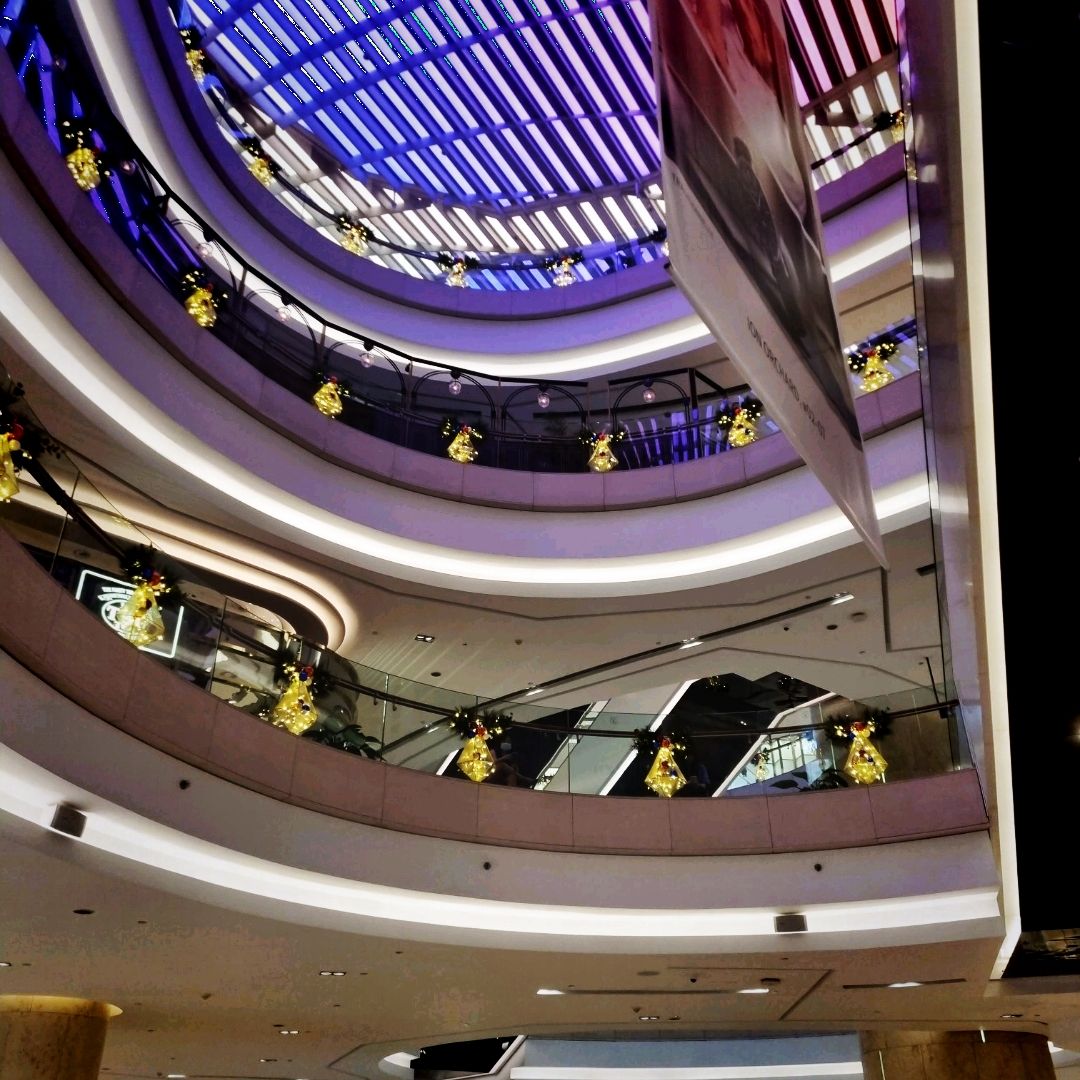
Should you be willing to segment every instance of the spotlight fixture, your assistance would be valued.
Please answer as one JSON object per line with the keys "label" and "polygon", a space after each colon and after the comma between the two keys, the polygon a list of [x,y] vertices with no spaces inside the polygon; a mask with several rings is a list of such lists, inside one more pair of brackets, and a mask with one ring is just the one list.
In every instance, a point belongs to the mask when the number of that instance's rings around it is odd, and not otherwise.
{"label": "spotlight fixture", "polygon": [[282,1035],[296,1036],[300,1034],[299,1029],[289,1029],[281,1028],[278,1033]]}
{"label": "spotlight fixture", "polygon": [[345,976],[347,972],[340,970],[323,970],[319,971],[319,976],[340,977]]}
{"label": "spotlight fixture", "polygon": [[660,1016],[656,1015],[639,1015],[637,1020],[645,1022],[658,1021],[660,1020]]}
{"label": "spotlight fixture", "polygon": [[462,390],[462,383],[458,377],[457,373],[451,372],[451,381],[448,386],[448,390],[451,395],[458,396]]}
{"label": "spotlight fixture", "polygon": [[290,317],[288,306],[283,300],[276,310],[276,316],[279,321],[283,322],[287,322]]}
{"label": "spotlight fixture", "polygon": [[541,387],[537,397],[537,403],[540,409],[547,409],[550,405],[551,399],[545,387]]}
{"label": "spotlight fixture", "polygon": [[434,642],[435,638],[433,635],[419,633],[415,635],[414,641],[428,643]]}
{"label": "spotlight fixture", "polygon": [[209,258],[213,251],[212,244],[205,240],[197,244],[196,251],[200,258],[205,259]]}
{"label": "spotlight fixture", "polygon": [[120,171],[127,175],[133,175],[136,171],[137,167],[135,162],[129,159],[124,159],[119,164]]}
{"label": "spotlight fixture", "polygon": [[651,381],[644,383],[644,388],[642,394],[643,401],[647,403],[651,403],[655,401],[657,395],[655,390],[653,389]]}
{"label": "spotlight fixture", "polygon": [[370,368],[374,364],[376,357],[374,353],[367,349],[366,349],[359,355],[359,362],[363,368]]}

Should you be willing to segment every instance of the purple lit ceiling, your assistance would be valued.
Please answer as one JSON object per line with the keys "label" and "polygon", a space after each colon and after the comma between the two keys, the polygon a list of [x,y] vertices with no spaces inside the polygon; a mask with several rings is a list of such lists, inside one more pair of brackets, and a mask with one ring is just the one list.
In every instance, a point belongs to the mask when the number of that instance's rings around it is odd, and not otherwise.
{"label": "purple lit ceiling", "polygon": [[[305,194],[307,205],[284,189],[277,193],[297,213],[331,237],[333,222],[311,209],[313,204],[369,222],[376,233],[402,248],[470,255],[483,262],[518,263],[517,268],[477,269],[468,276],[470,286],[507,291],[551,286],[553,277],[534,258],[581,250],[585,257],[573,274],[584,281],[662,257],[658,232],[664,225],[646,0],[258,0],[183,0],[177,22],[199,29],[203,47],[232,91],[233,109],[222,110],[222,126],[235,140],[254,129],[290,184]],[[795,89],[807,109],[810,158],[824,157],[880,112],[899,108],[895,88],[895,17],[889,0],[784,0],[792,40]],[[439,277],[436,263],[372,245],[370,259],[416,277]],[[817,170],[822,183],[886,147],[887,133]]]}

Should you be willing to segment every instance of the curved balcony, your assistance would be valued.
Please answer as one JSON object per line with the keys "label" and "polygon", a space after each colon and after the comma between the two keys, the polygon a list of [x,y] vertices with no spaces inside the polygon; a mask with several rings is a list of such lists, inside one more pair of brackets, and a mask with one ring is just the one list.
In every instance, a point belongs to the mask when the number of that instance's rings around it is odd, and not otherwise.
{"label": "curved balcony", "polygon": [[[550,398],[574,403],[569,414],[555,417],[532,406],[518,411],[511,406],[541,388],[527,383],[496,387],[462,371],[458,396],[446,394],[452,372],[431,369],[411,377],[388,359],[364,370],[358,358],[362,342],[352,348],[354,368],[368,379],[334,425],[322,419],[308,401],[317,364],[329,372],[350,353],[347,338],[329,345],[329,326],[300,333],[278,320],[265,295],[272,287],[244,286],[234,307],[221,312],[220,327],[224,340],[246,346],[260,367],[249,367],[217,338],[195,329],[179,306],[164,305],[152,293],[163,283],[164,263],[147,262],[149,248],[136,250],[144,269],[130,265],[130,215],[105,215],[121,232],[105,229],[89,203],[74,197],[69,177],[28,111],[12,98],[8,145],[20,155],[55,220],[64,219],[72,246],[160,343],[245,408],[330,460],[420,491],[498,506],[556,509],[624,508],[697,498],[729,490],[798,467],[799,461],[787,442],[764,422],[758,443],[732,451],[716,418],[733,399],[703,373],[684,370],[666,375],[634,377],[590,393],[613,404],[598,411],[583,406],[573,387],[550,386]],[[480,458],[504,469],[582,468],[586,454],[573,428],[614,426],[632,429],[618,452],[624,467],[615,473],[544,479],[541,473],[516,478],[409,452],[415,445],[440,455],[445,445],[433,420],[453,406],[468,418],[479,413],[490,430]],[[858,402],[864,434],[876,434],[916,417],[920,409],[918,379],[913,374]],[[166,217],[142,214],[140,227],[149,229],[159,254],[182,240]],[[552,421],[572,429],[571,438],[555,438],[537,433]],[[645,409],[639,399],[649,389],[658,399]],[[118,208],[104,202],[95,191],[98,211]],[[912,369],[916,358],[902,353],[900,362]],[[237,265],[238,280],[248,272]]]}
{"label": "curved balcony", "polygon": [[[0,533],[4,567],[4,602],[0,607],[0,644],[26,671],[4,659],[12,697],[33,701],[29,673],[92,715],[194,767],[282,801],[346,819],[409,832],[493,844],[588,852],[671,854],[722,854],[811,850],[893,842],[985,829],[986,817],[975,772],[946,761],[941,774],[898,782],[795,794],[783,789],[770,795],[704,799],[631,799],[530,791],[450,779],[335,750],[312,739],[298,738],[162,669],[160,657],[140,651],[102,625],[98,615],[51,580],[5,531]],[[22,708],[9,713],[4,740],[13,750],[34,756],[39,724],[25,726]],[[224,679],[210,683],[219,694],[236,686]],[[445,704],[428,702],[433,714],[445,713]],[[916,710],[925,722],[937,708]]]}

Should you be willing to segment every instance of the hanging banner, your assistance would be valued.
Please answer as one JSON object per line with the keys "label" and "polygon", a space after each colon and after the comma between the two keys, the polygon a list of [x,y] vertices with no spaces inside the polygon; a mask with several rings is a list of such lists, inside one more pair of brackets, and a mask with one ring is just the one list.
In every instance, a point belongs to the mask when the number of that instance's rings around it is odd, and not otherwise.
{"label": "hanging banner", "polygon": [[800,111],[795,100],[779,0],[651,0],[663,148],[663,181],[673,278],[766,408],[884,567],[884,551],[842,349],[831,285],[822,255],[821,230],[809,172]]}

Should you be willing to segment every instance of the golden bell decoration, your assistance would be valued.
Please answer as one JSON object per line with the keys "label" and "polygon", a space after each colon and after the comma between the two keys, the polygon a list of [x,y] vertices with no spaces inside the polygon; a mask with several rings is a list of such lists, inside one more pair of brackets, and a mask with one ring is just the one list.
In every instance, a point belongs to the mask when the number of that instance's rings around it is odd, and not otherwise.
{"label": "golden bell decoration", "polygon": [[894,143],[902,143],[905,138],[905,115],[902,110],[898,110],[892,114],[892,120],[890,128],[891,133]]}
{"label": "golden bell decoration", "polygon": [[457,288],[465,288],[467,283],[466,279],[467,267],[465,262],[459,259],[452,262],[448,270],[447,276],[445,280],[446,285]]}
{"label": "golden bell decoration", "polygon": [[281,694],[270,715],[271,722],[274,726],[285,729],[294,735],[300,735],[317,722],[318,715],[310,689],[310,685],[314,675],[314,668],[310,666],[300,668],[290,665],[286,670],[289,675],[289,683]]}
{"label": "golden bell decoration", "polygon": [[448,458],[463,464],[474,462],[480,454],[473,440],[479,441],[482,437],[478,431],[466,424],[462,424],[453,438],[447,449]]}
{"label": "golden bell decoration", "polygon": [[888,764],[880,752],[870,741],[870,737],[876,729],[874,721],[858,721],[846,726],[836,726],[837,735],[851,737],[852,743],[843,771],[858,783],[867,785],[884,780]]}
{"label": "golden bell decoration", "polygon": [[249,172],[265,187],[269,187],[273,178],[273,171],[270,161],[265,157],[261,155],[256,155],[248,166]]}
{"label": "golden bell decoration", "polygon": [[209,328],[215,326],[217,315],[217,301],[210,286],[200,285],[194,288],[185,299],[184,304],[186,311],[200,327]]}
{"label": "golden bell decoration", "polygon": [[20,489],[17,479],[17,470],[11,455],[22,448],[20,441],[24,433],[22,426],[15,423],[7,433],[0,433],[0,502],[8,502],[17,495]]}
{"label": "golden bell decoration", "polygon": [[325,416],[332,419],[338,417],[343,410],[343,404],[336,377],[332,376],[326,379],[313,396],[312,401],[320,412]]}
{"label": "golden bell decoration", "polygon": [[141,648],[162,640],[165,635],[164,621],[156,597],[169,589],[159,573],[155,571],[137,581],[130,597],[123,603],[117,612],[115,622],[118,634],[133,645]]}
{"label": "golden bell decoration", "polygon": [[730,446],[737,448],[748,445],[757,440],[758,436],[756,429],[756,423],[749,411],[743,407],[736,407],[728,433],[728,442]]}
{"label": "golden bell decoration", "polygon": [[867,393],[874,392],[894,381],[895,376],[886,363],[899,351],[896,342],[885,340],[866,350],[852,350],[847,357],[850,370],[861,377],[861,389]]}
{"label": "golden bell decoration", "polygon": [[197,82],[202,83],[206,76],[204,64],[206,57],[205,52],[199,48],[187,48],[185,55],[185,59],[190,72]]}
{"label": "golden bell decoration", "polygon": [[866,392],[874,392],[894,381],[894,375],[886,366],[882,358],[880,349],[875,348],[871,352],[863,369],[861,387]]}
{"label": "golden bell decoration", "polygon": [[672,798],[687,782],[675,758],[675,751],[683,748],[666,736],[661,738],[657,754],[645,779],[645,786],[659,796],[665,798]]}
{"label": "golden bell decoration", "polygon": [[370,233],[368,229],[362,225],[347,222],[339,225],[341,236],[340,245],[347,251],[358,256],[362,256],[366,254],[369,245]]}
{"label": "golden bell decoration", "polygon": [[470,780],[479,783],[489,778],[495,772],[495,759],[488,745],[488,741],[493,733],[482,722],[477,721],[474,728],[475,734],[467,739],[456,763],[461,772]]}
{"label": "golden bell decoration", "polygon": [[587,464],[589,470],[598,473],[606,473],[617,467],[620,463],[611,446],[612,438],[609,433],[601,433],[595,437]]}
{"label": "golden bell decoration", "polygon": [[84,192],[88,192],[98,187],[101,181],[101,173],[99,168],[97,150],[80,144],[76,148],[66,155],[67,166],[77,186]]}
{"label": "golden bell decoration", "polygon": [[577,279],[572,269],[577,260],[571,257],[563,257],[554,263],[555,274],[553,280],[554,285],[560,287],[566,287],[574,284]]}

